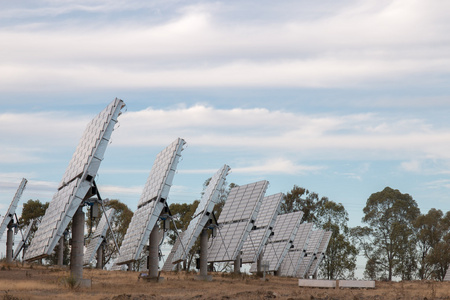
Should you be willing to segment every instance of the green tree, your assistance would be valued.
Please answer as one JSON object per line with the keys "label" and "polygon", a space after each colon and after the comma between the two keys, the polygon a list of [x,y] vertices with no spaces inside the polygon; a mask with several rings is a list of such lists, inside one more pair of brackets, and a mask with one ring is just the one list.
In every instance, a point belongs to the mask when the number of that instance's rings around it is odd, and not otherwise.
{"label": "green tree", "polygon": [[349,236],[350,230],[347,225],[348,221],[348,214],[343,205],[330,200],[326,197],[319,197],[318,193],[310,192],[304,188],[294,185],[293,189],[287,193],[281,204],[281,213],[288,213],[302,210],[303,214],[302,222],[312,223],[318,228],[332,232],[325,258],[319,270],[320,275],[329,279],[353,277],[356,266],[357,250],[353,244]]}
{"label": "green tree", "polygon": [[[170,224],[169,235],[169,244],[173,245],[178,238],[181,233],[186,230],[193,217],[194,213],[197,208],[200,201],[196,199],[192,204],[182,203],[172,203],[169,207],[171,213],[173,222]],[[189,270],[193,260],[196,253],[199,248],[199,243],[196,242],[189,252],[187,260],[184,266],[185,270]]]}
{"label": "green tree", "polygon": [[420,267],[418,273],[420,279],[430,279],[432,273],[433,267],[430,262],[427,258],[433,248],[435,248],[438,243],[441,242],[447,226],[444,222],[443,217],[443,211],[432,208],[426,214],[418,216],[414,223],[414,227],[417,231],[417,238],[418,246],[420,253],[419,262],[420,260]]}
{"label": "green tree", "polygon": [[332,232],[324,260],[319,271],[322,277],[329,279],[344,278],[350,278],[354,277],[354,273],[356,266],[356,262],[358,251],[357,249],[350,239],[350,230],[347,225],[348,221],[348,214],[343,205],[327,199],[324,199],[323,204],[318,210],[317,223],[318,227],[324,230]]}
{"label": "green tree", "polygon": [[[414,262],[407,260],[414,256],[414,249],[404,243],[414,238],[413,223],[419,215],[420,211],[415,200],[408,194],[404,194],[387,186],[383,191],[372,194],[368,199],[363,210],[364,214],[362,221],[370,226],[363,228],[358,228],[353,232],[359,241],[364,255],[368,261],[377,266],[376,268],[370,266],[370,270],[383,270],[382,272],[386,273],[386,279],[391,281],[393,276],[396,275],[404,279],[410,277],[409,271],[413,266],[400,266],[409,263],[414,264]],[[381,272],[378,272],[377,278]],[[366,272],[368,267],[366,264]]]}
{"label": "green tree", "polygon": [[318,194],[313,192],[309,192],[307,189],[294,185],[293,189],[287,193],[281,204],[281,214],[292,212],[301,211],[304,213],[303,216],[302,221],[317,224],[319,220],[320,211],[328,200],[329,199],[325,197],[319,198]]}
{"label": "green tree", "polygon": [[[44,216],[45,212],[49,205],[49,202],[43,203],[39,200],[33,200],[31,199],[24,203],[23,204],[22,214],[19,219],[19,223],[21,228],[22,228],[30,224],[31,220],[35,219],[39,221],[41,221],[42,217]],[[37,228],[33,229],[36,230]]]}
{"label": "green tree", "polygon": [[428,264],[432,267],[431,277],[438,280],[443,281],[446,273],[450,266],[450,234],[447,234],[442,241],[438,242],[431,250],[429,254],[426,259]]}

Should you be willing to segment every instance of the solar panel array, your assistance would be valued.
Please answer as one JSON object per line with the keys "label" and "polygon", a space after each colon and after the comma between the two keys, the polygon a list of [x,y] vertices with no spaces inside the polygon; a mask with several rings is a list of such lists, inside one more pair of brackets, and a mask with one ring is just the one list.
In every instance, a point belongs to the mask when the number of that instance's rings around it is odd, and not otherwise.
{"label": "solar panel array", "polygon": [[320,264],[325,256],[325,253],[329,243],[332,234],[333,233],[329,231],[325,231],[322,239],[318,248],[316,258],[313,262],[308,272],[308,276],[313,276],[316,272]]}
{"label": "solar panel array", "polygon": [[293,247],[289,249],[287,255],[283,261],[279,270],[281,276],[295,276],[298,269],[302,260],[306,253],[309,239],[311,235],[313,223],[302,223],[299,228],[293,243]]}
{"label": "solar panel array", "polygon": [[[268,261],[269,265],[268,271],[278,271],[283,260],[291,246],[294,240],[301,222],[303,212],[299,211],[298,212],[288,213],[289,214],[278,215],[274,228],[274,235],[269,239],[264,252],[263,260]],[[250,272],[256,272],[256,262],[251,267]]]}
{"label": "solar panel array", "polygon": [[37,231],[25,256],[25,260],[34,260],[47,256],[51,253],[91,187],[100,165],[121,110],[125,105],[122,100],[116,98],[101,112],[89,123],[63,176],[57,192],[53,197]]}
{"label": "solar panel array", "polygon": [[317,252],[323,237],[325,231],[323,230],[314,230],[311,235],[309,241],[307,250],[306,255],[301,262],[297,272],[296,276],[300,278],[305,278],[315,258],[316,258]]}
{"label": "solar panel array", "polygon": [[164,207],[176,170],[178,162],[181,156],[181,152],[185,143],[184,139],[178,138],[158,154],[156,158],[138,204],[138,208],[134,214],[125,236],[120,250],[120,254],[115,263],[122,264],[134,261],[138,259],[144,247],[148,241],[151,232],[155,226]]}
{"label": "solar panel array", "polygon": [[107,232],[109,227],[108,226],[108,220],[111,224],[115,209],[111,208],[105,212],[102,216],[96,228],[88,245],[84,254],[84,264],[86,265],[90,263],[94,258],[96,252],[103,242],[106,237]]}
{"label": "solar panel array", "polygon": [[14,254],[13,259],[16,260],[23,247],[25,246],[31,234],[31,230],[33,226],[36,221],[34,218],[23,231],[23,235],[22,238],[16,248],[14,252]]}
{"label": "solar panel array", "polygon": [[1,238],[11,220],[13,220],[13,217],[19,201],[26,186],[27,182],[27,181],[24,177],[21,182],[9,207],[6,214],[5,214],[0,225],[0,238]]}
{"label": "solar panel array", "polygon": [[208,252],[208,262],[218,262],[231,261],[235,260],[241,249],[255,222],[266,190],[269,182],[264,180],[254,183],[232,188],[228,196],[218,221],[220,225],[218,236],[214,239],[210,239],[211,245]]}
{"label": "solar panel array", "polygon": [[219,201],[220,191],[224,185],[227,174],[230,170],[229,166],[225,165],[217,171],[213,176],[210,181],[193,216],[194,216],[180,241],[183,247],[179,246],[176,251],[173,257],[172,263],[176,263],[187,259],[187,255],[196,241],[205,226],[210,218],[210,215],[213,211],[215,204]]}
{"label": "solar panel array", "polygon": [[273,230],[284,194],[282,192],[274,195],[264,197],[262,203],[258,216],[255,223],[255,228],[250,233],[243,246],[241,259],[243,263],[252,263],[256,261]]}

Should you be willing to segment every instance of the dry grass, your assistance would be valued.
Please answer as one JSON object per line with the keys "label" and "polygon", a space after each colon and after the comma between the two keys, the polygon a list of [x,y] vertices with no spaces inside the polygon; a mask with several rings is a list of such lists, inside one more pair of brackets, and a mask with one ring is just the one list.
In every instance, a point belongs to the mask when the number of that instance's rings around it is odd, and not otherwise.
{"label": "dry grass", "polygon": [[338,290],[332,289],[302,288],[298,287],[298,280],[294,278],[283,278],[268,276],[268,281],[264,282],[257,278],[250,276],[236,276],[225,274],[213,273],[213,282],[194,281],[195,274],[175,273],[162,273],[166,280],[161,283],[138,281],[138,272],[84,270],[84,277],[92,280],[92,288],[83,288],[71,289],[63,282],[69,275],[68,270],[55,268],[11,266],[11,269],[0,270],[0,299],[81,299],[85,300],[96,299],[132,300],[159,299],[241,299],[249,300],[256,299],[330,299],[383,299],[450,299],[450,282],[417,281],[413,282],[376,282],[377,288],[372,290],[356,289],[345,289]]}

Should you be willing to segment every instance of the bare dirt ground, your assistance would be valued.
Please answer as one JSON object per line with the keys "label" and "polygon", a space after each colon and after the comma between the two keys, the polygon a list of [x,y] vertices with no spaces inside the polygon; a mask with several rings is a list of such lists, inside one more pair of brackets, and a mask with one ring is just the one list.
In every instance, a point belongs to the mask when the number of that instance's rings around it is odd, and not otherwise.
{"label": "bare dirt ground", "polygon": [[160,274],[166,279],[161,283],[149,282],[138,280],[139,272],[106,271],[89,269],[84,269],[84,277],[92,280],[92,288],[71,288],[68,282],[69,270],[52,267],[42,267],[26,265],[0,265],[0,299],[16,300],[21,299],[81,299],[85,300],[96,299],[108,300],[112,299],[117,300],[176,299],[243,299],[247,300],[256,299],[349,299],[353,300],[360,299],[450,299],[450,282],[419,281],[407,282],[376,282],[376,289],[337,289],[299,288],[298,279],[268,276],[266,282],[248,275],[234,276],[230,274],[214,273],[212,282],[194,281],[195,274],[177,273],[172,272]]}

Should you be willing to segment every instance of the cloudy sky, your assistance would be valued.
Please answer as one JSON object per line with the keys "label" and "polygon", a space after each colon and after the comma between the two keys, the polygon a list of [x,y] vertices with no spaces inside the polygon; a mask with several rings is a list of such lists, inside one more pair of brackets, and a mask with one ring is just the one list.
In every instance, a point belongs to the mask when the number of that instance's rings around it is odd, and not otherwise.
{"label": "cloudy sky", "polygon": [[388,0],[298,1],[150,1],[1,1],[0,6],[0,215],[4,214],[23,176],[30,181],[22,199],[50,200],[88,122],[117,96],[128,105],[112,137],[97,179],[103,197],[119,198],[134,210],[156,154],[179,136],[188,142],[170,196],[170,202],[191,202],[200,196],[203,182],[225,163],[233,169],[227,180],[241,185],[264,179],[270,182],[268,194],[287,192],[296,184],[344,205],[349,213],[351,226],[361,225],[362,210],[369,195],[388,186],[412,195],[424,214],[432,207],[450,211],[450,40],[449,1]]}

